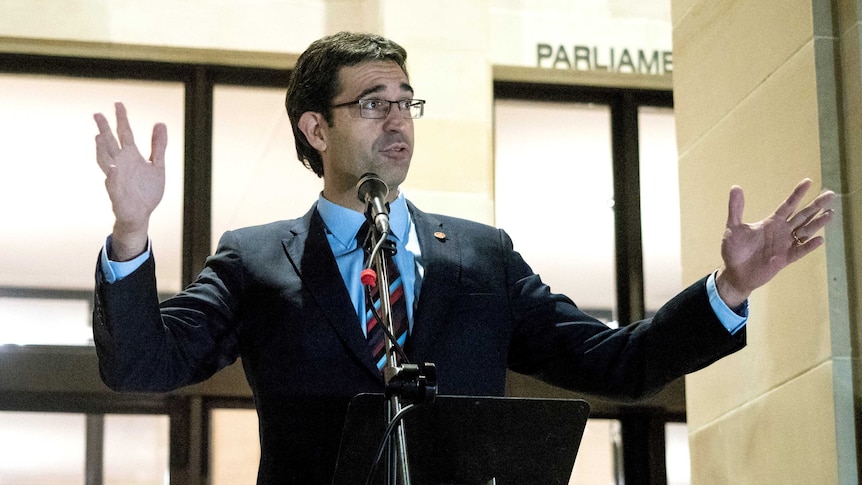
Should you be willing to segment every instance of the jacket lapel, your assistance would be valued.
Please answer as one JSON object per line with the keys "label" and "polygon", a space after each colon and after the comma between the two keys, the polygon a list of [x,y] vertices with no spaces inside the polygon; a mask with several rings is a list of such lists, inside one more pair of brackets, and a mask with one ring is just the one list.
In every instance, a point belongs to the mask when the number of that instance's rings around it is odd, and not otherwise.
{"label": "jacket lapel", "polygon": [[[315,206],[291,229],[292,237],[284,238],[283,243],[286,254],[303,283],[304,287],[313,297],[326,318],[326,323],[332,326],[339,336],[345,348],[375,376],[382,378],[375,364],[348,293],[344,285],[337,265],[326,237],[324,224]],[[310,326],[321,322],[308,321]]]}
{"label": "jacket lapel", "polygon": [[445,318],[457,288],[458,277],[461,267],[459,241],[457,235],[453,233],[438,219],[431,215],[422,212],[409,203],[410,209],[421,250],[424,270],[425,270],[415,311],[413,332],[408,340],[406,352],[411,361],[415,363],[433,360],[436,344],[444,337],[451,320]]}

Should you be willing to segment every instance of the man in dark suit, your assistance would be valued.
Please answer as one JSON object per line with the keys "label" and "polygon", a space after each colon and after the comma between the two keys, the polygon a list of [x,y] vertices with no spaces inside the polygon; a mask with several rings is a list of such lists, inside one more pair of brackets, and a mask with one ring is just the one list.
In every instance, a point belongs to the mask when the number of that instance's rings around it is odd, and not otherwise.
{"label": "man in dark suit", "polygon": [[405,68],[406,52],[396,44],[379,36],[342,33],[316,41],[299,59],[285,100],[301,161],[325,181],[319,200],[301,218],[227,232],[195,282],[177,295],[159,304],[155,284],[154,261],[147,234],[149,218],[163,195],[166,128],[159,124],[153,130],[151,159],[145,160],[136,148],[123,105],[117,104],[117,137],[102,114],[97,114],[97,160],[103,171],[117,221],[100,258],[97,276],[94,332],[103,380],[113,389],[125,391],[166,391],[204,380],[241,356],[259,413],[262,453],[258,483],[326,483],[331,480],[347,399],[361,392],[381,392],[385,381],[371,355],[361,319],[366,307],[358,277],[363,252],[355,236],[364,222],[365,203],[357,199],[357,182],[365,173],[375,173],[388,185],[392,239],[398,250],[395,259],[403,280],[409,328],[405,348],[409,360],[437,364],[440,394],[502,396],[507,368],[571,389],[612,396],[635,398],[650,394],[677,377],[699,369],[744,346],[747,296],[787,265],[819,247],[823,238],[814,235],[832,218],[828,206],[834,195],[828,191],[797,212],[796,208],[812,182],[803,180],[776,212],[757,224],[742,224],[742,191],[732,188],[726,234],[722,246],[723,268],[688,287],[660,309],[654,318],[615,330],[581,312],[569,298],[553,293],[518,255],[504,231],[481,224],[422,212],[397,190],[407,175],[413,148],[413,119],[421,117],[425,101],[416,100]]}

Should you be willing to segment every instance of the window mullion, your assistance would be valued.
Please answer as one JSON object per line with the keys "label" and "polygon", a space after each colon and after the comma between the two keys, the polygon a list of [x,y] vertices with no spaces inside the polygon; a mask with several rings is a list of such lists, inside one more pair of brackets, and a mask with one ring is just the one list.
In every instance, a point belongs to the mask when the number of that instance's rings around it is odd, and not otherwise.
{"label": "window mullion", "polygon": [[186,85],[186,107],[184,185],[182,280],[182,286],[188,285],[203,267],[203,262],[210,253],[211,241],[212,144],[213,112],[213,83],[206,67],[198,66],[193,69],[191,78]]}
{"label": "window mullion", "polygon": [[638,125],[638,115],[637,106],[629,93],[624,92],[617,95],[611,106],[612,145],[615,222],[617,294],[617,304],[618,320],[621,326],[645,318],[643,263],[641,232]]}

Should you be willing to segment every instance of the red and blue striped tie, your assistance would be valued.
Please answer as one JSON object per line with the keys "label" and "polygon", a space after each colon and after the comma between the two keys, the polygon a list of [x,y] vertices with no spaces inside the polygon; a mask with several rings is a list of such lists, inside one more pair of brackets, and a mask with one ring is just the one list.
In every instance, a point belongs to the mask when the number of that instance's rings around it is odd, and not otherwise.
{"label": "red and blue striped tie", "polygon": [[[393,327],[392,332],[401,348],[406,341],[407,331],[409,326],[402,279],[393,258],[387,254],[384,258],[387,264],[387,273],[389,281],[389,288],[391,312]],[[382,370],[386,363],[386,336],[381,324],[378,319],[380,305],[379,286],[376,285],[370,288],[370,300],[376,311],[376,313],[367,308],[365,317],[367,337],[370,348],[378,369]]]}

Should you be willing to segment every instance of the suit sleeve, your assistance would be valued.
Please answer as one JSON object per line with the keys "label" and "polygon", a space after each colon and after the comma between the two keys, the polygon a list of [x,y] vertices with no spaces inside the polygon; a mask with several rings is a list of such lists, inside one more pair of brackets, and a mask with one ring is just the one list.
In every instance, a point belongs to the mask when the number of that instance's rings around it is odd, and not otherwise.
{"label": "suit sleeve", "polygon": [[216,255],[208,259],[207,265],[196,281],[179,294],[160,303],[156,287],[155,261],[152,255],[136,270],[125,278],[113,283],[105,281],[103,273],[97,267],[93,319],[94,338],[102,380],[113,390],[141,392],[165,392],[202,381],[235,361],[238,355],[238,333],[232,322],[237,305],[235,297],[241,286],[241,266],[237,252],[228,245],[221,245]]}
{"label": "suit sleeve", "polygon": [[704,278],[684,290],[661,308],[653,318],[633,323],[614,330],[581,311],[567,296],[553,293],[512,248],[511,239],[501,231],[514,330],[509,353],[509,366],[513,371],[535,376],[549,383],[572,390],[617,398],[638,399],[655,393],[668,383],[685,374],[696,371],[745,346],[745,329],[733,336],[723,327],[710,306]]}

